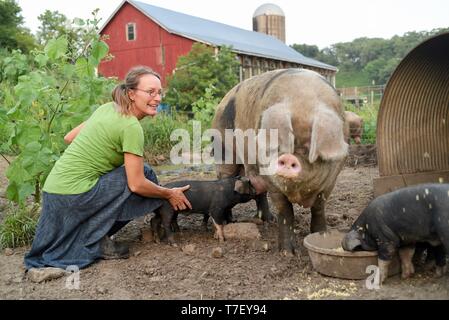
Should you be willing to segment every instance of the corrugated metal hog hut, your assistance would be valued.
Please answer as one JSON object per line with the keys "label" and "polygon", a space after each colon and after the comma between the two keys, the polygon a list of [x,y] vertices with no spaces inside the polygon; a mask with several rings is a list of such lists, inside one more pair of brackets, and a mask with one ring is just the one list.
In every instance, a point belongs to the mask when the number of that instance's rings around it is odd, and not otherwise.
{"label": "corrugated metal hog hut", "polygon": [[449,182],[449,33],[445,33],[424,41],[409,53],[401,62],[391,77],[386,87],[379,111],[377,127],[377,152],[380,178],[374,181],[374,193],[376,197],[383,194],[405,186],[428,182]]}

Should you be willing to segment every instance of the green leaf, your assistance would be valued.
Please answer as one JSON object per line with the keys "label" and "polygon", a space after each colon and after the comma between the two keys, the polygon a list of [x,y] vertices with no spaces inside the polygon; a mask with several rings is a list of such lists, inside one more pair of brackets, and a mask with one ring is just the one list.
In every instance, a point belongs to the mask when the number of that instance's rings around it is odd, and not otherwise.
{"label": "green leaf", "polygon": [[108,46],[105,42],[101,41],[95,41],[92,47],[91,56],[93,60],[89,60],[94,63],[94,67],[97,67],[98,65],[101,61],[106,56],[109,51],[109,47]]}
{"label": "green leaf", "polygon": [[8,199],[17,203],[24,203],[27,197],[34,193],[34,187],[33,183],[29,182],[24,183],[22,184],[18,184],[14,182],[9,184],[6,193]]}
{"label": "green leaf", "polygon": [[48,56],[47,56],[43,54],[40,54],[38,55],[33,59],[38,63],[38,65],[41,67],[45,66],[47,63],[49,59]]}
{"label": "green leaf", "polygon": [[71,64],[65,64],[63,67],[63,72],[64,76],[68,79],[72,78],[75,72],[75,66]]}
{"label": "green leaf", "polygon": [[52,166],[53,160],[53,155],[50,149],[43,146],[37,142],[30,142],[25,148],[21,155],[23,159],[22,165],[27,171],[31,176],[35,177],[41,174],[49,172]]}
{"label": "green leaf", "polygon": [[64,37],[58,37],[60,38],[48,40],[49,41],[44,50],[45,52],[51,60],[56,60],[62,57],[64,57],[67,51],[68,47],[68,42],[66,38]]}
{"label": "green leaf", "polygon": [[40,151],[42,146],[41,145],[39,142],[35,141],[32,142],[27,144],[24,149],[23,152],[23,154],[31,154],[36,153]]}
{"label": "green leaf", "polygon": [[29,174],[23,167],[22,162],[22,158],[19,156],[11,163],[6,171],[6,177],[9,179],[10,183],[13,182],[20,184],[24,182],[32,180],[32,178]]}
{"label": "green leaf", "polygon": [[3,123],[1,124],[8,122],[8,120],[7,111],[5,109],[1,108],[0,109],[0,123]]}
{"label": "green leaf", "polygon": [[95,71],[94,67],[90,64],[88,62],[86,58],[82,57],[83,58],[79,58],[76,62],[75,69],[76,73],[80,78],[89,77],[93,77],[95,73]]}
{"label": "green leaf", "polygon": [[16,106],[9,110],[6,115],[9,116],[14,116],[14,115],[18,110],[18,105],[16,105]]}
{"label": "green leaf", "polygon": [[28,145],[30,142],[34,142],[40,140],[42,134],[41,129],[38,125],[29,125],[25,126],[17,127],[16,136],[16,141],[19,146],[21,149]]}
{"label": "green leaf", "polygon": [[26,199],[26,198],[34,193],[35,189],[34,183],[32,182],[28,182],[19,186],[19,203],[23,203]]}
{"label": "green leaf", "polygon": [[21,80],[17,86],[15,88],[15,93],[18,99],[18,104],[19,102],[20,106],[27,107],[31,106],[32,102],[37,99],[38,93],[30,84],[31,80],[29,83],[27,78],[26,81]]}
{"label": "green leaf", "polygon": [[6,190],[6,195],[9,200],[14,201],[18,203],[19,201],[19,191],[16,183],[14,182],[10,182]]}

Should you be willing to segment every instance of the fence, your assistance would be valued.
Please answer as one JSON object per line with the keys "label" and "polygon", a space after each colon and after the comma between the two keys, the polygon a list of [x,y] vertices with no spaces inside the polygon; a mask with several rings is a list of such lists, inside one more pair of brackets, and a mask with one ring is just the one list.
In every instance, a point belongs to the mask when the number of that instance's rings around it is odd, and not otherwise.
{"label": "fence", "polygon": [[376,86],[356,87],[340,88],[336,89],[342,100],[345,104],[349,103],[357,107],[360,107],[368,104],[373,105],[380,102],[384,93],[385,85],[378,85]]}

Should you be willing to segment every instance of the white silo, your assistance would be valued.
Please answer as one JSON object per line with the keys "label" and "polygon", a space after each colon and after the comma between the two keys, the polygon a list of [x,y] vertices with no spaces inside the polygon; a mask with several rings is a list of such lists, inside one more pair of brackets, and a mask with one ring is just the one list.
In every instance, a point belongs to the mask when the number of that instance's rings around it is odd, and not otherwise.
{"label": "white silo", "polygon": [[266,3],[257,8],[253,16],[253,31],[264,33],[273,36],[286,43],[285,20],[285,15],[283,11],[280,7],[275,4],[270,3]]}

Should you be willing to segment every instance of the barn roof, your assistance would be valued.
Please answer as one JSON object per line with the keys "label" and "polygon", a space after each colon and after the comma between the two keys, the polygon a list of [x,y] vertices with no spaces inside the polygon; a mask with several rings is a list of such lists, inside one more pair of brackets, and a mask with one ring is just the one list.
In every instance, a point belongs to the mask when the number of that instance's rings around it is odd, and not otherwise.
{"label": "barn roof", "polygon": [[201,18],[162,8],[137,1],[127,0],[123,2],[106,22],[100,31],[104,28],[123,5],[128,2],[167,31],[174,34],[213,46],[231,46],[233,52],[254,56],[296,63],[300,64],[334,71],[338,71],[336,67],[315,60],[304,56],[281,41],[271,36],[261,33],[247,30]]}

